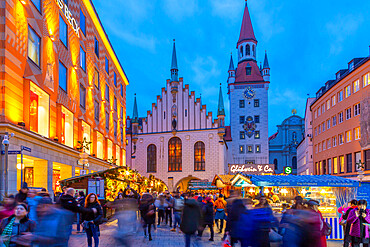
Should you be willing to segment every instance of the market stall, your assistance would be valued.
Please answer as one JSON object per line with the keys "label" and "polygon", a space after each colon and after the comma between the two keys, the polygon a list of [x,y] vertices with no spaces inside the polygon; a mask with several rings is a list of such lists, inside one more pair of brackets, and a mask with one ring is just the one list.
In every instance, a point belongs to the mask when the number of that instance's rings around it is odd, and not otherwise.
{"label": "market stall", "polygon": [[215,176],[212,182],[212,185],[217,187],[220,193],[227,197],[229,196],[230,192],[230,190],[236,189],[236,187],[232,186],[231,183],[232,179],[237,175],[215,175]]}
{"label": "market stall", "polygon": [[319,209],[325,219],[333,228],[332,234],[327,239],[343,239],[343,233],[342,228],[339,224],[339,217],[337,209],[351,199],[356,198],[356,194],[359,183],[353,180],[336,176],[326,175],[273,175],[269,176],[263,175],[246,175],[233,179],[232,184],[237,187],[250,184],[245,178],[250,179],[250,182],[257,187],[246,190],[244,196],[246,196],[254,198],[263,193],[268,199],[273,210],[276,214],[280,214],[283,209],[292,205],[294,197],[298,195],[307,200],[313,199],[319,201],[320,205]]}
{"label": "market stall", "polygon": [[193,191],[197,191],[198,193],[202,193],[217,192],[218,190],[216,186],[212,185],[212,182],[210,182],[207,180],[190,180],[188,184],[188,190]]}

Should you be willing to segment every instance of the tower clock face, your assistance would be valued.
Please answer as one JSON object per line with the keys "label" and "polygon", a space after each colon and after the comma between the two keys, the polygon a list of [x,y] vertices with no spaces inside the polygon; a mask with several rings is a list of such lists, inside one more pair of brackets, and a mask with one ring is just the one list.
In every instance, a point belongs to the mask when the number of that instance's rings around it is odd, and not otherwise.
{"label": "tower clock face", "polygon": [[244,91],[243,96],[247,99],[253,99],[255,96],[255,91],[249,87]]}

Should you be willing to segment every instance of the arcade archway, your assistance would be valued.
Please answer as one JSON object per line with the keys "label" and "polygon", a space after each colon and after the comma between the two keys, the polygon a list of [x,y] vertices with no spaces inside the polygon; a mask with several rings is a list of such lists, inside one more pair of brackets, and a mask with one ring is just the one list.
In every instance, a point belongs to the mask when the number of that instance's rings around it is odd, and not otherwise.
{"label": "arcade archway", "polygon": [[188,187],[188,183],[192,180],[200,180],[200,179],[191,175],[187,176],[189,177],[185,177],[179,180],[176,184],[174,188],[175,190],[182,191],[187,191]]}

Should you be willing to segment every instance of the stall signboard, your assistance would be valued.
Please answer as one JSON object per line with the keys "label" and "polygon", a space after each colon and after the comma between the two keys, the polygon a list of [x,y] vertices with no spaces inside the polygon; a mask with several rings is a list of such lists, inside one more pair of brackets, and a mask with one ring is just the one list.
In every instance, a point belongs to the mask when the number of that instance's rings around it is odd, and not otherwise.
{"label": "stall signboard", "polygon": [[229,167],[230,174],[242,173],[246,175],[258,175],[265,174],[270,173],[268,174],[274,173],[274,165],[272,164],[231,164]]}
{"label": "stall signboard", "polygon": [[207,180],[190,180],[188,184],[188,188],[192,190],[202,189],[211,190],[217,190],[217,187],[212,185],[212,182],[210,182]]}
{"label": "stall signboard", "polygon": [[88,194],[93,193],[95,193],[98,197],[98,199],[105,199],[104,188],[104,180],[102,179],[89,179],[88,182]]}
{"label": "stall signboard", "polygon": [[370,183],[368,182],[363,182],[362,181],[361,186],[358,187],[356,197],[357,200],[367,200],[365,201],[370,202]]}

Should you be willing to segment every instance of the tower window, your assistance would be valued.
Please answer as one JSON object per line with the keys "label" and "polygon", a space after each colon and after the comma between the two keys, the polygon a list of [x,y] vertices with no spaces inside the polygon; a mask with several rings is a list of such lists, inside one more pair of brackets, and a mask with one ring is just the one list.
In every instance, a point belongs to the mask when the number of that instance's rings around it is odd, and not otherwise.
{"label": "tower window", "polygon": [[256,46],[252,45],[252,53],[255,58],[255,47]]}
{"label": "tower window", "polygon": [[259,107],[260,103],[259,105],[259,99],[255,99],[254,102],[254,107]]}
{"label": "tower window", "polygon": [[249,153],[253,153],[253,146],[252,145],[248,145],[247,148],[247,152]]}
{"label": "tower window", "polygon": [[244,124],[245,120],[245,116],[240,116],[239,122],[240,124]]}
{"label": "tower window", "polygon": [[254,117],[255,123],[260,123],[260,116],[259,115],[255,115]]}
{"label": "tower window", "polygon": [[239,108],[244,108],[245,106],[245,101],[243,100],[239,100]]}
{"label": "tower window", "polygon": [[243,56],[243,46],[241,46],[240,50],[240,54],[242,58]]}
{"label": "tower window", "polygon": [[246,55],[249,56],[250,54],[250,46],[248,43],[246,46]]}
{"label": "tower window", "polygon": [[245,139],[245,132],[244,131],[240,131],[240,139]]}
{"label": "tower window", "polygon": [[252,69],[249,63],[248,63],[246,67],[246,75],[251,75],[251,71]]}

